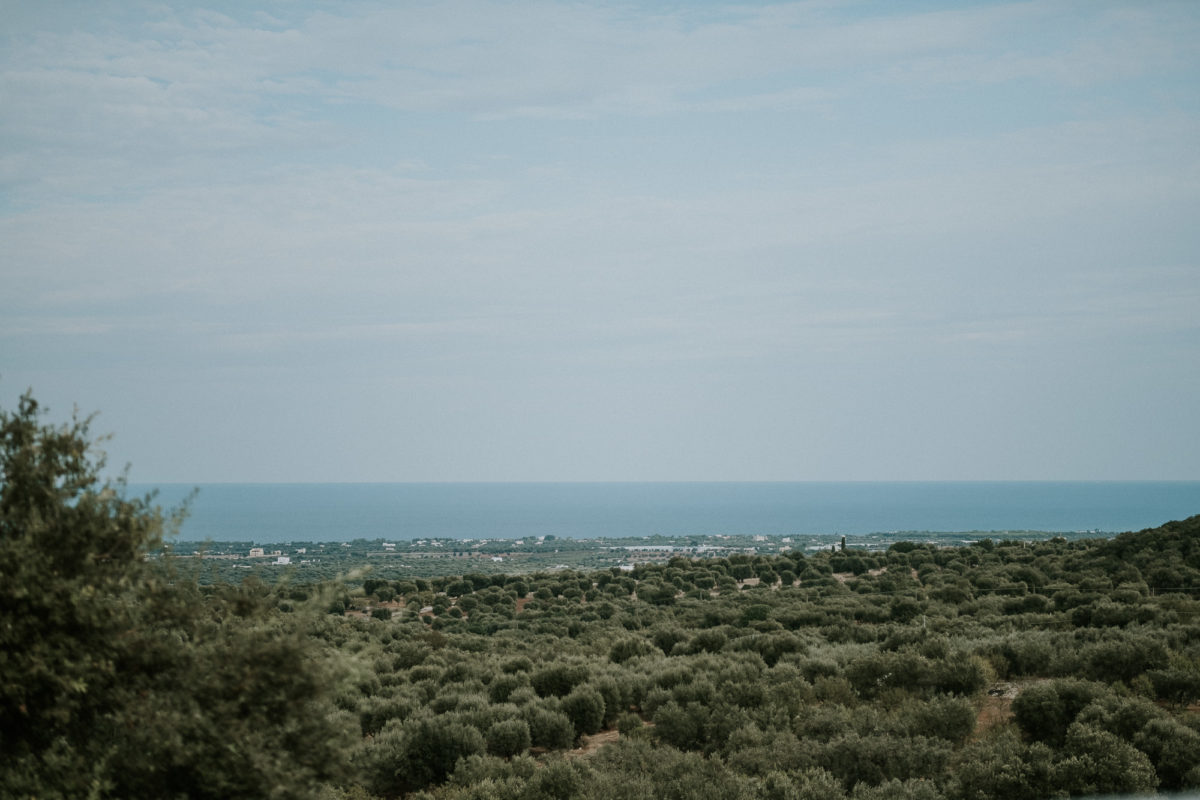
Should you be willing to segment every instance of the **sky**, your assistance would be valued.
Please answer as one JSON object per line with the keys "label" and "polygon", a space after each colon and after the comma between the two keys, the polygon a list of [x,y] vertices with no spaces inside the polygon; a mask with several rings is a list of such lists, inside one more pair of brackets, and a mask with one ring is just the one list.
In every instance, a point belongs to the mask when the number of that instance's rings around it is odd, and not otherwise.
{"label": "sky", "polygon": [[56,2],[0,0],[0,408],[30,388],[54,421],[93,411],[113,469],[129,463],[132,482],[1071,480],[1200,480],[1200,4],[1193,2],[808,2],[786,3],[396,2]]}

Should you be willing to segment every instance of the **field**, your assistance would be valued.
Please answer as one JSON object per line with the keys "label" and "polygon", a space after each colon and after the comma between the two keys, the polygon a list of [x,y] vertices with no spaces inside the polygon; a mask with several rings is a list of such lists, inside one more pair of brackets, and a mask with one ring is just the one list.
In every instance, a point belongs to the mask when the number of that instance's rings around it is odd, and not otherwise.
{"label": "field", "polygon": [[855,538],[703,537],[659,539],[293,543],[250,556],[249,543],[175,543],[156,563],[206,580],[212,592],[239,576],[279,615],[319,606],[323,616],[309,632],[331,659],[358,677],[330,698],[346,724],[353,778],[329,787],[332,796],[393,797],[424,793],[437,797],[796,797],[1033,798],[1200,786],[1200,601],[1200,517],[1106,540],[1022,532],[941,534],[908,532]]}

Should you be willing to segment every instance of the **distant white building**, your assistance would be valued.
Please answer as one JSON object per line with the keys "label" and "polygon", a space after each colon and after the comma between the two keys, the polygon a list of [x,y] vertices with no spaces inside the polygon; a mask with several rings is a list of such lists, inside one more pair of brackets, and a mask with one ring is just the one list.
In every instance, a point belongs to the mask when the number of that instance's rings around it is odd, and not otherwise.
{"label": "distant white building", "polygon": [[494,556],[490,559],[495,563],[503,562],[503,557],[499,556]]}
{"label": "distant white building", "polygon": [[264,557],[265,555],[264,549],[260,547],[255,548],[250,548],[249,553],[249,557],[253,558],[256,557]]}
{"label": "distant white building", "polygon": [[274,563],[278,565],[287,565],[291,563],[291,560],[289,556],[280,555],[276,557],[276,561]]}

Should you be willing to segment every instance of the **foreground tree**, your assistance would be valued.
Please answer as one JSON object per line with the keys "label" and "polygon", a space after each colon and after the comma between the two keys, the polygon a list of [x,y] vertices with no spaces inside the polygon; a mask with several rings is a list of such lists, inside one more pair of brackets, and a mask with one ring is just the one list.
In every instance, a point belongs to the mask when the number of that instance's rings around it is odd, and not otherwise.
{"label": "foreground tree", "polygon": [[333,682],[328,659],[305,633],[310,617],[275,613],[265,593],[246,587],[205,594],[188,582],[176,581],[148,558],[183,515],[165,516],[150,498],[126,499],[123,484],[100,481],[104,460],[89,438],[89,418],[57,426],[41,424],[38,403],[27,393],[15,413],[0,412],[0,684],[0,797],[304,797],[340,769],[341,722],[325,697]]}

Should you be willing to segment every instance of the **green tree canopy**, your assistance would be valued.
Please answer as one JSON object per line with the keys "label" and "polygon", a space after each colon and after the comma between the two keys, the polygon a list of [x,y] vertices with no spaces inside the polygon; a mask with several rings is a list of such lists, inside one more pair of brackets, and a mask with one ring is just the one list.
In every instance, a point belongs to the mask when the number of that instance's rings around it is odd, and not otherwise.
{"label": "green tree canopy", "polygon": [[26,393],[15,413],[0,410],[0,695],[0,797],[310,797],[340,766],[341,723],[326,698],[337,677],[305,627],[319,615],[278,614],[265,587],[249,585],[205,593],[150,558],[182,514],[165,517],[150,497],[127,499],[122,482],[101,481],[104,458],[89,439],[89,418],[44,426],[37,402]]}

